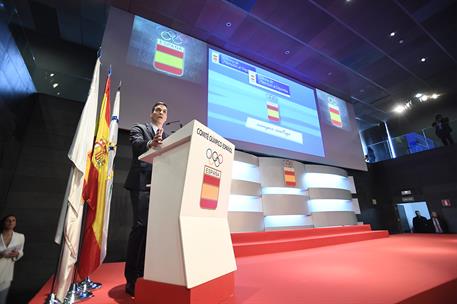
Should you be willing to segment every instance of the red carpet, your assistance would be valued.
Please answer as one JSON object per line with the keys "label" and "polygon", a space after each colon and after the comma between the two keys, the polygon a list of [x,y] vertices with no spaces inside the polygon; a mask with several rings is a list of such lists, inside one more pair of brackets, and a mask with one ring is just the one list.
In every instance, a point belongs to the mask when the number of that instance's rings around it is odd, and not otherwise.
{"label": "red carpet", "polygon": [[[302,304],[306,303],[333,304],[355,304],[359,303],[370,304],[384,303],[421,304],[429,303],[438,304],[457,303],[457,235],[420,235],[404,234],[366,241],[270,254],[237,258],[238,269],[235,273],[235,282],[236,286],[234,304]],[[104,282],[104,288],[95,292],[96,297],[84,302],[88,304],[134,303],[123,291],[123,263],[105,264],[93,274],[93,280]],[[44,303],[45,296],[49,289],[49,281],[30,303]]]}

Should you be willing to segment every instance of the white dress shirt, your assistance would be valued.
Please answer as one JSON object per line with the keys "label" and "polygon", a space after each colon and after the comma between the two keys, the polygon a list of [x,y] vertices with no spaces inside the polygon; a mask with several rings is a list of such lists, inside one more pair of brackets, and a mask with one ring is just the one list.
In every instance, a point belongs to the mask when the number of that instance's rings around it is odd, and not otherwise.
{"label": "white dress shirt", "polygon": [[0,252],[5,252],[15,250],[19,251],[19,256],[14,258],[10,258],[2,257],[0,259],[0,290],[3,290],[9,287],[13,278],[14,269],[14,265],[15,261],[19,260],[23,255],[23,249],[25,241],[25,238],[23,234],[14,232],[12,238],[8,246],[6,246],[2,235],[0,232]]}

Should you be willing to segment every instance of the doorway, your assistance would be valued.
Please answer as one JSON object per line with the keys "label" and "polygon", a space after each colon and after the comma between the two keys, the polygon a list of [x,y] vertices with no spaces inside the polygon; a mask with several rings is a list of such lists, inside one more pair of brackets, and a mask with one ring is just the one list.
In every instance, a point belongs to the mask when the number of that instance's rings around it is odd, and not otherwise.
{"label": "doorway", "polygon": [[415,211],[420,211],[421,215],[430,220],[430,214],[426,202],[422,200],[422,202],[400,203],[397,204],[397,207],[401,225],[402,232],[409,233],[413,231],[413,218],[416,216]]}

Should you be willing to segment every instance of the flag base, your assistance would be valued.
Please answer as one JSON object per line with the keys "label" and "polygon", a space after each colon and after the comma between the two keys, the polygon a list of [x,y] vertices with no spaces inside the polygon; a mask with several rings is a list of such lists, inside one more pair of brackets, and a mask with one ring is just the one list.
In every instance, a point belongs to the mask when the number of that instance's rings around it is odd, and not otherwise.
{"label": "flag base", "polygon": [[141,278],[137,280],[135,291],[135,304],[147,304],[149,303],[160,304],[229,304],[234,303],[234,272],[232,272],[190,289],[184,286],[152,281]]}

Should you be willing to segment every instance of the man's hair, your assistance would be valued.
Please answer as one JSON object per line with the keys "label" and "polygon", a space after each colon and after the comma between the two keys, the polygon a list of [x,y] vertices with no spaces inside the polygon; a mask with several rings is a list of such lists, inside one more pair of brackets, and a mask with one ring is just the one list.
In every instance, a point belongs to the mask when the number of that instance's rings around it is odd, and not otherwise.
{"label": "man's hair", "polygon": [[154,104],[152,108],[152,112],[154,112],[156,107],[160,105],[162,105],[166,107],[167,108],[169,107],[163,102],[158,102]]}

